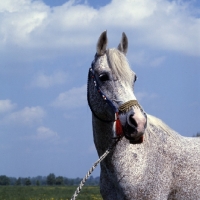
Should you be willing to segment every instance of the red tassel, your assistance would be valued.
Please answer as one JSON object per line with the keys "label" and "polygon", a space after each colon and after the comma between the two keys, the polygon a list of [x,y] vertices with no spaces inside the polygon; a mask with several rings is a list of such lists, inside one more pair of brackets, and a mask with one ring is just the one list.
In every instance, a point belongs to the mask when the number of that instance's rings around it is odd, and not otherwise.
{"label": "red tassel", "polygon": [[122,125],[121,124],[118,114],[118,113],[117,111],[115,115],[116,119],[115,117],[116,121],[115,125],[116,127],[115,128],[116,132],[116,136],[118,137],[122,135],[123,133]]}

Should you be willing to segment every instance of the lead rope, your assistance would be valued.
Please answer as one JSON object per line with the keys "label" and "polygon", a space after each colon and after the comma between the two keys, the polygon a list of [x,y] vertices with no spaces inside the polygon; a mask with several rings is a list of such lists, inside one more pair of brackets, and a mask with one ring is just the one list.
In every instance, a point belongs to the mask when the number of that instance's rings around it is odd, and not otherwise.
{"label": "lead rope", "polygon": [[86,181],[89,177],[100,162],[103,161],[106,156],[113,150],[116,145],[121,139],[123,137],[118,137],[120,138],[117,138],[115,142],[111,145],[109,147],[105,152],[94,164],[89,170],[85,176],[80,183],[71,199],[71,200],[75,200],[78,195],[82,189],[82,188],[84,185]]}

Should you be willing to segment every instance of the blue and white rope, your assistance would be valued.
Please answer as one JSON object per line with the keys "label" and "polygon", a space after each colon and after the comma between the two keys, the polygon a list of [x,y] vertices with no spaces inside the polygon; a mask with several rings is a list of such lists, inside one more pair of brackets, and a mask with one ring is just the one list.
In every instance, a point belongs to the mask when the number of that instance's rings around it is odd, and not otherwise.
{"label": "blue and white rope", "polygon": [[122,137],[118,138],[117,139],[106,151],[94,164],[89,170],[85,176],[80,183],[71,199],[71,200],[75,200],[78,195],[82,189],[82,188],[84,185],[86,181],[89,177],[100,162],[104,160],[104,159],[116,145],[120,140],[121,138]]}

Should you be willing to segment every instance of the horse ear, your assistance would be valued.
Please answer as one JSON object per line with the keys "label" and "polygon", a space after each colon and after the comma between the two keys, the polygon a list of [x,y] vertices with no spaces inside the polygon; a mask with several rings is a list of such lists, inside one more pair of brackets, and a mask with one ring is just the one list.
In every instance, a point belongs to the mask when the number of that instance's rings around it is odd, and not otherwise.
{"label": "horse ear", "polygon": [[128,39],[125,33],[123,31],[122,36],[122,38],[120,44],[118,46],[118,50],[125,54],[126,55],[128,48]]}
{"label": "horse ear", "polygon": [[104,31],[100,36],[97,43],[97,55],[101,56],[105,54],[108,41],[107,36],[107,31]]}

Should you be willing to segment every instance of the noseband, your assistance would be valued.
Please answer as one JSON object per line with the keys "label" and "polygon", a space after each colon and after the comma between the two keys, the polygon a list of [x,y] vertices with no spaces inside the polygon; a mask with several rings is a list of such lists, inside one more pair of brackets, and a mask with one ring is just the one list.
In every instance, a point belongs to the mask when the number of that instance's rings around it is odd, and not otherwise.
{"label": "noseband", "polygon": [[[99,117],[94,111],[90,103],[89,98],[89,93],[88,88],[90,87],[87,87],[87,94],[88,104],[94,116],[101,121],[105,122],[107,123],[112,122],[116,123],[115,130],[116,136],[118,137],[124,134],[123,133],[123,132],[120,120],[119,119],[119,113],[123,113],[128,112],[131,108],[132,107],[136,107],[140,108],[143,113],[143,110],[141,106],[139,104],[137,100],[131,100],[126,102],[117,108],[112,101],[108,98],[106,96],[102,91],[96,79],[94,69],[93,70],[95,61],[93,61],[89,70],[88,77],[88,85],[89,83],[89,79],[92,78],[94,85],[97,90],[97,91],[105,102],[112,108],[115,114],[115,120],[106,120]],[[95,59],[96,61],[96,57],[95,55]]]}

